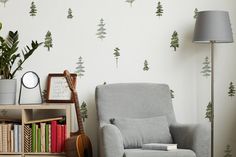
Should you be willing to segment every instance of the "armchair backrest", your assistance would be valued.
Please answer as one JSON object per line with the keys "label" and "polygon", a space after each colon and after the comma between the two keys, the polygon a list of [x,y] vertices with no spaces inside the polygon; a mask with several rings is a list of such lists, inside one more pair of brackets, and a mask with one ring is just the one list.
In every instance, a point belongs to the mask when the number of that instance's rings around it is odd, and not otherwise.
{"label": "armchair backrest", "polygon": [[175,116],[172,104],[171,95],[169,87],[165,84],[145,83],[119,83],[117,84],[100,85],[96,87],[96,102],[98,117],[100,123],[109,123],[110,119],[118,117],[133,118],[147,118],[152,117],[161,116],[165,115],[170,125],[175,122]]}

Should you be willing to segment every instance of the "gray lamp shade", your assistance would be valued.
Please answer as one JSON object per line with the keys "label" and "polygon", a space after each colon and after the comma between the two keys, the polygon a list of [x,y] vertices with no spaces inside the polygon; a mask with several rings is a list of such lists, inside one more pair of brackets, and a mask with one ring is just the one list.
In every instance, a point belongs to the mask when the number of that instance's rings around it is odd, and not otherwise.
{"label": "gray lamp shade", "polygon": [[193,42],[206,43],[212,42],[221,43],[229,43],[233,42],[233,37],[232,32],[229,15],[228,12],[224,11],[199,11],[198,14],[196,21],[193,39]]}

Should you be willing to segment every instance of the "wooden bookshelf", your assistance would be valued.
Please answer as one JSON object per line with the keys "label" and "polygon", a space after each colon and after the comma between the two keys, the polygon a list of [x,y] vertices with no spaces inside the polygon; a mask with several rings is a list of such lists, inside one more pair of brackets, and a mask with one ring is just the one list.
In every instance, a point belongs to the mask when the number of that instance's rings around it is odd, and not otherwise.
{"label": "wooden bookshelf", "polygon": [[[13,119],[20,120],[21,126],[22,124],[21,135],[22,139],[21,140],[21,152],[0,152],[0,157],[65,157],[65,153],[50,153],[40,152],[34,153],[28,152],[24,152],[24,127],[28,122],[36,120],[44,119],[53,118],[61,116],[65,116],[66,120],[66,138],[70,137],[71,127],[71,110],[72,104],[68,103],[53,103],[51,104],[46,104],[38,105],[31,104],[33,105],[1,105],[0,103],[0,119]],[[4,117],[1,111],[6,110],[7,112]]]}

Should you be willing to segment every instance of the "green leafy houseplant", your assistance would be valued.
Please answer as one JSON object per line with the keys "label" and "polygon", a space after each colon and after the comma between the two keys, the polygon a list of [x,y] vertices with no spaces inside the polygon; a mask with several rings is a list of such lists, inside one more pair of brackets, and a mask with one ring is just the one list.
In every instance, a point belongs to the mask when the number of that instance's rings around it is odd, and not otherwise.
{"label": "green leafy houseplant", "polygon": [[[19,41],[18,38],[18,31],[12,32],[13,31],[9,31],[8,35],[5,40],[4,38],[0,36],[0,79],[13,79],[15,75],[18,70],[22,70],[22,66],[25,62],[35,51],[42,43],[38,43],[37,41],[32,41],[31,46],[32,47],[27,46],[23,49],[21,54],[19,53],[17,53]],[[2,26],[1,22],[0,25],[0,31],[2,27]]]}

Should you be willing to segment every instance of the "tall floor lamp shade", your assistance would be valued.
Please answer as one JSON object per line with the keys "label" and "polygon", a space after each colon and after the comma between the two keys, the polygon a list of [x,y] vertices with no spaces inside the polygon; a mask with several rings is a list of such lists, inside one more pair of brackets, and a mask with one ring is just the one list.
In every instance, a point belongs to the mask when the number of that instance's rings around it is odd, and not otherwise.
{"label": "tall floor lamp shade", "polygon": [[198,12],[198,14],[195,25],[193,40],[193,42],[200,43],[210,43],[211,47],[211,102],[212,106],[211,119],[211,157],[214,157],[214,44],[217,43],[232,43],[233,41],[233,37],[232,32],[229,15],[228,12],[224,11],[200,11],[202,12]]}

